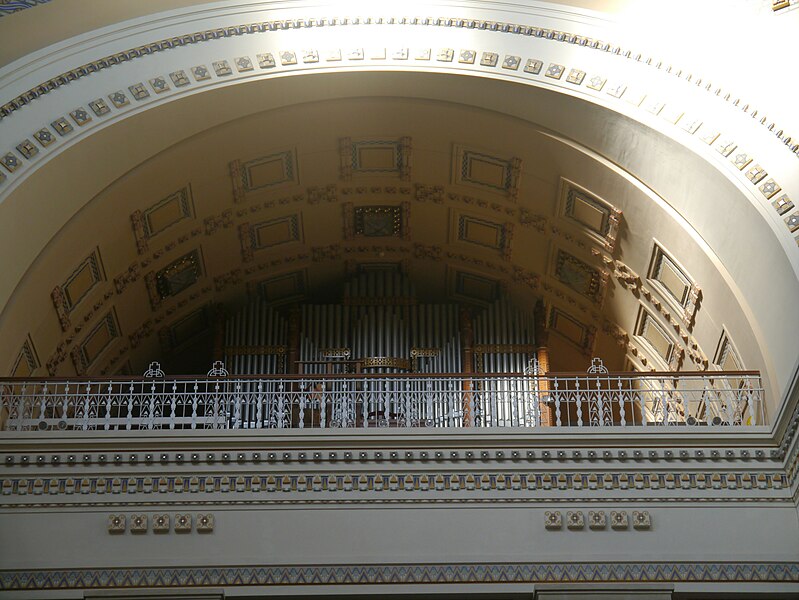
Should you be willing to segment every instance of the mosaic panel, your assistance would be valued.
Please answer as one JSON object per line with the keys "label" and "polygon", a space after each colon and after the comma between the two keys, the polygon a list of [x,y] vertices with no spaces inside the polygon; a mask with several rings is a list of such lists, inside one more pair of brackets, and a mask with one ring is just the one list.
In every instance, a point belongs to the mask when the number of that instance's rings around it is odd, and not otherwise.
{"label": "mosaic panel", "polygon": [[403,206],[360,206],[353,209],[353,232],[355,236],[372,237],[403,237]]}
{"label": "mosaic panel", "polygon": [[558,249],[556,255],[553,273],[557,280],[574,291],[595,301],[599,301],[602,290],[602,274],[595,268],[566,252]]}
{"label": "mosaic panel", "polygon": [[162,269],[156,272],[152,279],[157,297],[156,305],[162,300],[176,295],[193,285],[199,280],[203,273],[199,250],[193,250],[174,261]]}

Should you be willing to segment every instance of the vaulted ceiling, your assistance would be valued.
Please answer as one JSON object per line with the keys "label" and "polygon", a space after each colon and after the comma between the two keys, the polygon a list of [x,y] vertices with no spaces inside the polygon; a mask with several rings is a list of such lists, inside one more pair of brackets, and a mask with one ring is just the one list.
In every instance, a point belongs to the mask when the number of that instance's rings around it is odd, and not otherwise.
{"label": "vaulted ceiling", "polygon": [[[479,305],[505,293],[521,306],[546,303],[553,369],[583,370],[595,355],[615,369],[699,370],[721,368],[761,368],[772,388],[779,391],[796,358],[782,356],[775,332],[796,317],[772,324],[751,289],[770,274],[756,271],[730,230],[762,241],[763,256],[780,273],[792,272],[796,249],[790,247],[790,209],[771,203],[787,197],[791,179],[753,172],[765,155],[727,149],[725,133],[665,94],[623,90],[589,59],[584,70],[577,54],[559,62],[534,47],[520,55],[492,50],[490,38],[448,39],[426,51],[372,47],[355,57],[347,44],[302,51],[308,35],[295,45],[284,36],[268,52],[218,46],[208,56],[172,55],[182,68],[148,57],[84,79],[105,90],[100,94],[56,90],[36,101],[49,116],[39,129],[28,107],[12,111],[0,124],[5,149],[15,119],[29,119],[27,138],[11,151],[24,168],[7,164],[1,190],[7,269],[3,290],[7,299],[1,319],[3,369],[17,375],[51,375],[137,373],[153,360],[205,352],[217,304],[232,310],[256,294],[279,306],[311,299],[334,299],[343,280],[361,263],[392,263],[407,272],[423,296]],[[795,277],[776,295],[791,298]],[[329,69],[305,73],[304,67],[327,62]],[[783,349],[794,353],[796,342],[782,340]],[[372,61],[369,69],[355,69],[357,60]]]}

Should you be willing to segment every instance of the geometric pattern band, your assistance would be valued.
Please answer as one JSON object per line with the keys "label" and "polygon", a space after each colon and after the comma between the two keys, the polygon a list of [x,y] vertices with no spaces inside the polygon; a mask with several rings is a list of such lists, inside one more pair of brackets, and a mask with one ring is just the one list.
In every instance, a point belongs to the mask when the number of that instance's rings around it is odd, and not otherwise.
{"label": "geometric pattern band", "polygon": [[305,585],[476,583],[565,583],[700,582],[770,582],[799,583],[799,562],[765,562],[733,563],[727,562],[671,563],[630,562],[626,563],[498,563],[374,565],[278,566],[161,567],[47,570],[0,570],[0,590],[29,590],[170,587]]}

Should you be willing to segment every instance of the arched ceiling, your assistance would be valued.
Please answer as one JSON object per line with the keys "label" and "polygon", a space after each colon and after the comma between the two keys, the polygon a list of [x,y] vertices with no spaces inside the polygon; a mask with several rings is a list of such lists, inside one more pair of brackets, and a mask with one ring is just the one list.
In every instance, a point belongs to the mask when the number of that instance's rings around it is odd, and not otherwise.
{"label": "arched ceiling", "polygon": [[[789,307],[797,295],[797,248],[784,214],[770,204],[792,188],[796,159],[776,136],[735,107],[724,106],[701,88],[634,87],[630,78],[650,86],[659,74],[637,61],[607,70],[610,56],[581,46],[554,46],[545,37],[518,39],[496,32],[446,28],[424,40],[416,24],[412,46],[379,44],[371,29],[361,43],[333,43],[328,31],[284,31],[263,39],[226,38],[138,59],[83,77],[10,112],[0,123],[3,142],[26,135],[61,115],[72,130],[52,144],[30,139],[36,153],[11,170],[0,185],[5,271],[0,331],[7,342],[0,357],[12,372],[61,375],[138,371],[152,358],[191,346],[191,336],[209,325],[212,304],[234,307],[259,289],[276,302],[329,295],[357,263],[399,262],[424,294],[478,304],[497,289],[523,304],[546,302],[555,369],[582,369],[592,355],[601,355],[615,369],[699,370],[739,365],[763,370],[773,411],[795,368],[798,342],[783,333],[799,326],[799,317]],[[721,143],[732,133],[747,144],[743,168]],[[760,189],[769,179],[748,173],[765,158],[779,194]],[[39,66],[0,89],[10,92],[50,67]],[[391,215],[364,230],[364,213]],[[742,238],[758,242],[757,257],[741,246]],[[82,125],[73,112],[79,104],[91,120]],[[368,28],[337,25],[352,37]]]}

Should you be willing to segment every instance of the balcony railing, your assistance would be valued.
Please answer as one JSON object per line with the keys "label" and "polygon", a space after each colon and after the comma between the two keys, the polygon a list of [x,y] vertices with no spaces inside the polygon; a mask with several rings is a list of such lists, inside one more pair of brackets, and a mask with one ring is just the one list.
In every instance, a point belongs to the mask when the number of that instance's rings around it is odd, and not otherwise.
{"label": "balcony railing", "polygon": [[615,373],[608,372],[547,374],[476,374],[342,375],[170,378],[165,377],[77,380],[55,379],[28,380],[0,379],[0,429],[10,431],[47,430],[266,429],[309,428],[383,428],[538,427],[723,426],[743,427],[764,424],[763,393],[758,372]]}

